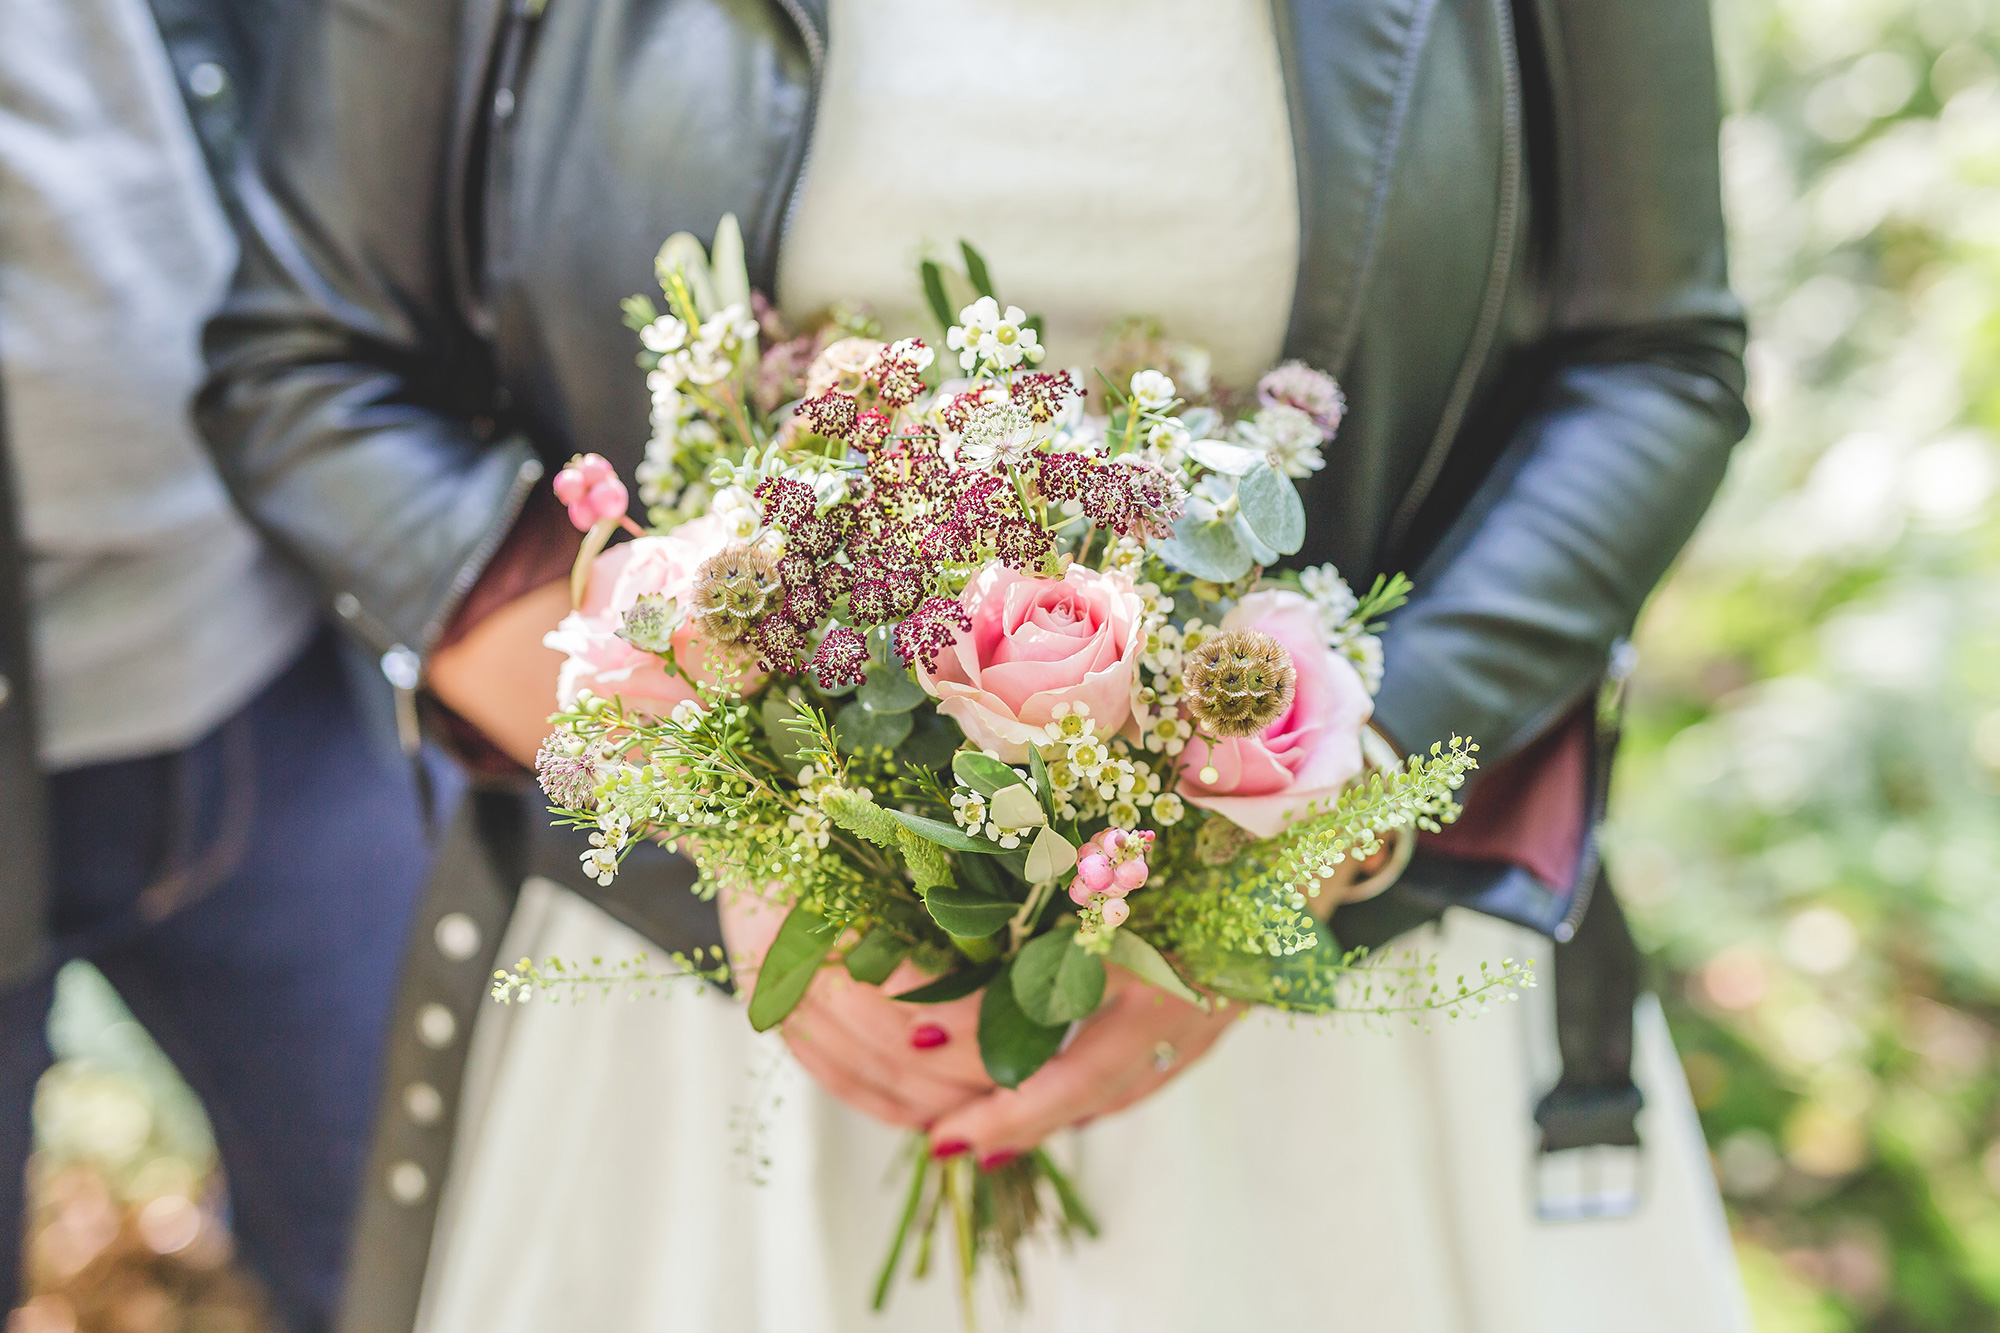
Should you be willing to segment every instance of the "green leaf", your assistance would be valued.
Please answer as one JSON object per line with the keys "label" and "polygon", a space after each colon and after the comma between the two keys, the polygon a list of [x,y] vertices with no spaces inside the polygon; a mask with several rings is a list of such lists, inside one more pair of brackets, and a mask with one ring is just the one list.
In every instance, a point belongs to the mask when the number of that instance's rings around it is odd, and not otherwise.
{"label": "green leaf", "polygon": [[844,961],[849,975],[863,984],[879,986],[885,982],[912,949],[910,943],[885,926],[877,925],[847,952]]}
{"label": "green leaf", "polygon": [[950,329],[956,322],[945,292],[941,271],[935,262],[926,260],[919,267],[927,301],[934,316],[942,328]]}
{"label": "green leaf", "polygon": [[625,325],[636,332],[653,323],[658,317],[658,311],[654,302],[647,295],[640,294],[627,297],[620,303]]}
{"label": "green leaf", "polygon": [[1009,974],[1015,999],[1026,1016],[1044,1025],[1061,1025],[1088,1017],[1102,1002],[1106,981],[1104,961],[1078,944],[1074,924],[1034,938],[1022,947]]}
{"label": "green leaf", "polygon": [[911,734],[897,750],[900,759],[934,771],[949,768],[954,753],[964,739],[957,725],[929,710],[911,713],[915,725]]}
{"label": "green leaf", "polygon": [[967,242],[961,239],[960,246],[965,263],[967,275],[976,291],[983,297],[994,297],[994,291],[983,257]]}
{"label": "green leaf", "polygon": [[941,846],[958,851],[992,854],[1000,850],[996,843],[971,837],[954,825],[893,809],[885,808],[885,812],[913,833]]}
{"label": "green leaf", "polygon": [[862,707],[874,713],[889,714],[907,713],[926,701],[929,697],[904,666],[898,665],[893,667],[877,667],[870,671],[854,698]]}
{"label": "green leaf", "polygon": [[751,289],[747,271],[744,242],[738,219],[731,213],[723,215],[718,224],[711,248],[709,266],[719,309],[734,304],[741,305],[747,315],[751,307]]}
{"label": "green leaf", "polygon": [[1238,537],[1231,522],[1202,518],[1191,510],[1177,522],[1173,536],[1160,543],[1157,549],[1163,560],[1195,577],[1221,583],[1232,582],[1247,573],[1253,563],[1251,554]]}
{"label": "green leaf", "polygon": [[849,702],[834,715],[834,727],[838,748],[843,752],[853,754],[877,748],[892,749],[903,741],[910,733],[913,723],[910,713],[885,713],[869,710],[857,702]]}
{"label": "green leaf", "polygon": [[1006,787],[1021,785],[1021,778],[1015,770],[1001,761],[976,751],[961,750],[953,757],[952,770],[958,782],[988,796]]}
{"label": "green leaf", "polygon": [[979,1015],[978,1034],[982,1060],[989,1077],[1002,1087],[1015,1088],[1048,1061],[1061,1046],[1068,1025],[1048,1026],[1036,1022],[1019,1007],[1010,978],[1003,974],[995,977],[986,987]]}
{"label": "green leaf", "polygon": [[1302,546],[1307,528],[1303,503],[1293,483],[1274,468],[1267,465],[1246,474],[1238,483],[1240,514],[1255,536],[1279,554],[1295,553]]}
{"label": "green leaf", "polygon": [[1048,820],[1042,804],[1026,785],[1018,783],[994,792],[988,807],[990,820],[999,828],[1019,830],[1046,825]]}
{"label": "green leaf", "polygon": [[1018,903],[1026,900],[1025,885],[1010,878],[1005,872],[1005,863],[1002,857],[981,856],[961,859],[955,867],[959,880],[983,891],[990,897],[1008,897]]}
{"label": "green leaf", "polygon": [[1046,817],[1052,823],[1056,817],[1055,795],[1046,764],[1037,746],[1029,745],[1030,771]]}
{"label": "green leaf", "polygon": [[1004,960],[996,957],[988,961],[961,968],[926,984],[892,996],[896,1000],[907,1003],[920,1004],[946,1003],[974,993],[988,984],[1004,965]]}
{"label": "green leaf", "polygon": [[1268,456],[1266,452],[1245,446],[1214,439],[1197,439],[1188,446],[1189,454],[1195,461],[1216,472],[1235,477],[1245,476],[1260,466],[1268,466]]}
{"label": "green leaf", "polygon": [[1037,884],[1054,879],[1073,870],[1078,862],[1077,847],[1052,827],[1044,827],[1033,842],[1024,868],[1031,882]]}
{"label": "green leaf", "polygon": [[940,927],[953,936],[971,938],[982,938],[1004,928],[1020,908],[1018,903],[970,885],[955,884],[933,888],[925,896],[925,904],[930,914]]}
{"label": "green leaf", "polygon": [[754,1029],[761,1032],[777,1026],[801,1000],[839,935],[839,929],[815,912],[796,906],[787,916],[760,967],[747,1014]]}
{"label": "green leaf", "polygon": [[1114,933],[1108,959],[1149,983],[1207,1011],[1209,1007],[1208,1000],[1188,984],[1156,948],[1130,930],[1121,928]]}
{"label": "green leaf", "polygon": [[759,715],[765,735],[778,761],[795,779],[805,763],[799,752],[807,745],[807,738],[787,725],[788,721],[796,716],[794,706],[780,695],[774,694],[766,697],[761,706]]}

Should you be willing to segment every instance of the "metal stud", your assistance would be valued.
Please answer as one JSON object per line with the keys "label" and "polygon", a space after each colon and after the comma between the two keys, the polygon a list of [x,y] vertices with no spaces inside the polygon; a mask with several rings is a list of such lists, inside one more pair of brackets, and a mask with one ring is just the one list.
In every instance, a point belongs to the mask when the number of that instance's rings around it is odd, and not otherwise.
{"label": "metal stud", "polygon": [[417,1035],[423,1044],[433,1049],[441,1050],[451,1045],[456,1035],[457,1021],[451,1011],[441,1004],[433,1003],[424,1006],[419,1010],[416,1019]]}
{"label": "metal stud", "polygon": [[389,1170],[387,1184],[391,1197],[400,1204],[412,1206],[422,1201],[428,1190],[428,1177],[423,1168],[414,1162],[406,1159],[396,1162]]}
{"label": "metal stud", "polygon": [[443,1116],[444,1100],[438,1089],[429,1083],[419,1081],[408,1084],[403,1093],[403,1106],[410,1120],[420,1126],[432,1126]]}
{"label": "metal stud", "polygon": [[440,917],[434,928],[434,941],[439,952],[447,959],[457,962],[469,959],[478,951],[481,941],[481,933],[477,924],[465,913],[453,912]]}

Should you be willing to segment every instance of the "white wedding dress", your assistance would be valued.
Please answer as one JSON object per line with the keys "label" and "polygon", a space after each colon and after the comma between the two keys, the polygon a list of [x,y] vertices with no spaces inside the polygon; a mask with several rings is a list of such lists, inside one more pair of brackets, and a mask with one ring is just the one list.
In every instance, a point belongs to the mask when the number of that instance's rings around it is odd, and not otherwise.
{"label": "white wedding dress", "polygon": [[[1747,1328],[1725,1224],[1688,1094],[1656,1006],[1641,1011],[1637,1073],[1645,1093],[1644,1208],[1629,1220],[1544,1225],[1534,1219],[1532,1106],[1554,1075],[1549,990],[1472,1022],[1390,1034],[1253,1017],[1157,1097],[1053,1142],[1103,1224],[1103,1239],[1029,1256],[1030,1313],[1015,1318],[986,1290],[981,1328],[1114,1333],[1193,1333],[1309,1329],[1413,1333],[1725,1333]],[[797,314],[842,298],[868,298],[893,333],[922,327],[915,263],[966,236],[983,249],[1003,298],[1045,315],[1052,367],[1087,360],[1098,332],[1123,315],[1156,315],[1170,334],[1211,349],[1217,379],[1244,385],[1278,358],[1298,267],[1298,211],[1289,126],[1267,0],[832,0],[830,44],[808,178],[781,256],[781,304]],[[959,1326],[950,1279],[902,1285],[884,1317],[867,1306],[905,1183],[904,1137],[833,1103],[726,998],[693,988],[670,999],[490,1007],[478,1022],[460,1129],[419,1324],[420,1333],[939,1333]],[[645,943],[553,884],[530,883],[501,955],[616,960],[645,951]],[[1409,942],[1441,956],[1447,974],[1539,949],[1525,932],[1458,914]]]}
{"label": "white wedding dress", "polygon": [[[1641,1006],[1636,1074],[1645,1094],[1642,1209],[1629,1220],[1543,1223],[1533,1217],[1533,1104],[1553,1075],[1551,992],[1543,987],[1476,1020],[1377,1034],[1349,1022],[1303,1024],[1258,1016],[1232,1029],[1207,1057],[1146,1103],[1051,1141],[1100,1219],[1102,1239],[1035,1249],[1026,1268],[1031,1310],[1011,1313],[996,1281],[981,1292],[980,1329],[1089,1333],[1232,1333],[1236,1330],[1362,1330],[1391,1333],[1748,1333],[1728,1238],[1693,1109],[1656,1005]],[[883,1316],[867,1307],[906,1181],[905,1138],[824,1096],[772,1039],[752,1034],[737,1003],[692,985],[668,998],[493,1006],[481,1019],[418,1333],[950,1333],[959,1317],[949,1274],[900,1284]],[[565,890],[531,880],[501,956],[630,957],[646,943]],[[1484,918],[1458,913],[1407,941],[1454,973],[1506,956],[1535,956],[1535,938]]]}

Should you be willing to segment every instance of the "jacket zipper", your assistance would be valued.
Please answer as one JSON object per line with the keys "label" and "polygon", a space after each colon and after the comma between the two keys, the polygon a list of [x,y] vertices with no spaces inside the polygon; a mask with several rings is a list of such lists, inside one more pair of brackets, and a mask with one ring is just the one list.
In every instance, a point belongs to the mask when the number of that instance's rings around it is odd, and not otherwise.
{"label": "jacket zipper", "polygon": [[810,86],[802,131],[804,138],[797,166],[792,178],[771,261],[772,291],[766,294],[774,305],[778,302],[779,274],[787,242],[798,212],[813,152],[818,101],[820,95],[826,54],[825,43],[818,28],[799,0],[778,0],[779,5],[798,31],[807,51],[810,70]]}
{"label": "jacket zipper", "polygon": [[1513,15],[1510,0],[1491,0],[1501,51],[1503,94],[1502,158],[1502,191],[1495,232],[1495,245],[1478,322],[1432,442],[1416,478],[1394,516],[1382,552],[1397,551],[1441,473],[1468,410],[1499,328],[1517,245],[1523,177],[1522,91]]}

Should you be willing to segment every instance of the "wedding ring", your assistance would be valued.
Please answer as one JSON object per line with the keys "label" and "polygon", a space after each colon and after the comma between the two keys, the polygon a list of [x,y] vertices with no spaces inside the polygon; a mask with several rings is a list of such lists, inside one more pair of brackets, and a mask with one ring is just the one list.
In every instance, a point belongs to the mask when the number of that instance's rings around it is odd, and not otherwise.
{"label": "wedding ring", "polygon": [[1155,1045],[1153,1055],[1153,1066],[1157,1072],[1165,1072],[1172,1067],[1178,1057],[1178,1052],[1175,1046],[1168,1041],[1162,1040]]}

